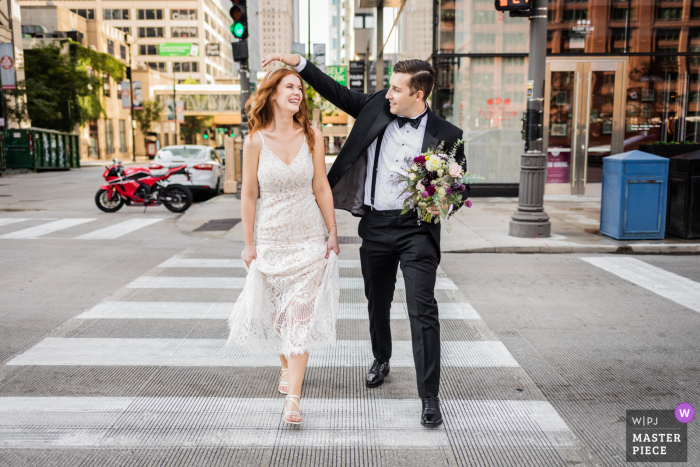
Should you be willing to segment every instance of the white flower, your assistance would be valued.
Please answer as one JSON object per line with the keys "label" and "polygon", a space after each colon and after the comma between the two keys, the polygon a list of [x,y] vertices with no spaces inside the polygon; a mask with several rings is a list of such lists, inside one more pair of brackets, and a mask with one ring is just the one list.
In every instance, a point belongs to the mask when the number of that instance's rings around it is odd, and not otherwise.
{"label": "white flower", "polygon": [[418,170],[418,166],[416,164],[412,164],[414,165],[411,168],[411,170],[416,171]]}
{"label": "white flower", "polygon": [[414,173],[410,173],[409,177],[412,181],[413,180],[416,178],[416,174]]}
{"label": "white flower", "polygon": [[431,183],[431,185],[436,185],[438,182],[438,180],[432,180]]}
{"label": "white flower", "polygon": [[439,169],[437,172],[439,177],[442,177],[444,175],[444,171],[443,169]]}
{"label": "white flower", "polygon": [[419,181],[416,185],[416,189],[420,192],[424,191],[425,189],[424,185]]}
{"label": "white flower", "polygon": [[437,189],[437,192],[442,195],[444,195],[446,192],[444,188],[441,187]]}

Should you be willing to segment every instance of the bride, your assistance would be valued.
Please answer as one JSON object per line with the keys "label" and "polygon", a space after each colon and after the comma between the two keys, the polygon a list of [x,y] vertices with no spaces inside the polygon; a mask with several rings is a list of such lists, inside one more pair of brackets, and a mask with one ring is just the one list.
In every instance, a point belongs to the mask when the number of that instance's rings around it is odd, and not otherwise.
{"label": "bride", "polygon": [[263,83],[245,106],[251,130],[244,143],[241,212],[245,246],[242,257],[248,269],[246,282],[229,319],[230,334],[226,345],[251,353],[265,355],[279,355],[281,367],[278,391],[286,395],[284,421],[296,425],[301,423],[300,398],[303,379],[310,351],[335,343],[336,337],[335,325],[339,302],[338,240],[332,195],[326,173],[323,133],[311,126],[304,85],[299,75],[290,69],[281,68],[268,73]]}

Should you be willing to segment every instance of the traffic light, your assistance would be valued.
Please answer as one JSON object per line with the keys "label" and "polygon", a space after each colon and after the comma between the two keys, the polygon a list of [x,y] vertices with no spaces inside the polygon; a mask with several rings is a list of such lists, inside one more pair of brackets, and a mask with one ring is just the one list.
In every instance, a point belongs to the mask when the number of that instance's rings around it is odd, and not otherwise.
{"label": "traffic light", "polygon": [[232,0],[233,5],[230,11],[230,17],[232,18],[233,22],[230,29],[233,36],[241,40],[245,40],[249,37],[246,0]]}

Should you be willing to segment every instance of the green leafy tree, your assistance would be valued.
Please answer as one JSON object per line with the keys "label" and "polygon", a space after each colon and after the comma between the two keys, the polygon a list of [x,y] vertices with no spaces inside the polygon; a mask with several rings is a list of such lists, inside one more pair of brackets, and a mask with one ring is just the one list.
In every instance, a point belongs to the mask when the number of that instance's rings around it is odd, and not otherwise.
{"label": "green leafy tree", "polygon": [[163,106],[160,102],[154,101],[144,101],[142,104],[142,109],[136,110],[134,116],[141,132],[145,135],[151,131],[153,123],[160,120],[163,110]]}
{"label": "green leafy tree", "polygon": [[72,132],[76,125],[83,126],[88,120],[98,118],[105,113],[102,101],[104,94],[103,78],[108,76],[118,81],[124,78],[125,66],[115,58],[107,54],[97,52],[76,42],[65,40],[58,43],[52,42],[24,51],[24,68],[26,79],[18,83],[17,89],[6,93],[16,98],[17,104],[7,108],[9,117],[20,120],[30,118],[33,126],[67,132]]}
{"label": "green leafy tree", "polygon": [[182,136],[187,144],[196,144],[196,135],[209,128],[213,125],[214,116],[186,116],[185,121],[180,127],[180,132]]}

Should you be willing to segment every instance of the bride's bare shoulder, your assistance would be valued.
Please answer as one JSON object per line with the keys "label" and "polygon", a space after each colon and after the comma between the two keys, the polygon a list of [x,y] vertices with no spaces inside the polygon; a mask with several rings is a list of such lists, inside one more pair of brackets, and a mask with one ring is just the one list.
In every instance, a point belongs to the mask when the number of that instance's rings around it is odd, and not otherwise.
{"label": "bride's bare shoulder", "polygon": [[249,145],[253,147],[253,148],[260,149],[262,146],[262,136],[261,136],[259,131],[247,135],[244,141],[244,145]]}

